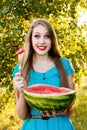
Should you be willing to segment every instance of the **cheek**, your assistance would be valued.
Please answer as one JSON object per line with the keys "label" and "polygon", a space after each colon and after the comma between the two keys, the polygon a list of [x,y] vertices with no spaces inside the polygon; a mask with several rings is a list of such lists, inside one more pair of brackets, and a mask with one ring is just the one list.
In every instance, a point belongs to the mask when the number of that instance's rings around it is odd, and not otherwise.
{"label": "cheek", "polygon": [[48,43],[49,48],[51,48],[52,45],[50,40]]}
{"label": "cheek", "polygon": [[32,46],[35,46],[36,44],[36,39],[32,38]]}
{"label": "cheek", "polygon": [[50,50],[52,46],[51,44],[48,44],[47,51],[51,51]]}

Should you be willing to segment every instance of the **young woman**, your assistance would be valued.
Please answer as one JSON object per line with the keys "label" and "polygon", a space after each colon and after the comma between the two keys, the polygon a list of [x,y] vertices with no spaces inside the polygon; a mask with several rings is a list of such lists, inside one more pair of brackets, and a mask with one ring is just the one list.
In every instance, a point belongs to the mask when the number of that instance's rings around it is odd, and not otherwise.
{"label": "young woman", "polygon": [[[33,108],[30,108],[30,106],[28,106],[24,98],[23,91],[26,87],[36,84],[44,84],[51,85],[59,87],[63,86],[67,87],[71,89],[74,89],[74,85],[73,76],[74,70],[69,60],[60,56],[58,45],[57,38],[54,30],[52,26],[47,20],[41,19],[37,19],[32,22],[27,36],[25,41],[25,45],[24,46],[25,50],[22,62],[21,69],[21,74],[19,71],[19,67],[18,63],[15,67],[12,76],[13,74],[13,82],[15,91],[16,103],[16,107],[17,113],[20,119],[24,120],[21,130],[74,130],[74,128],[68,116],[69,113],[71,108],[67,109],[62,112],[56,112],[54,109],[51,114],[46,110],[45,112],[41,112]],[[48,118],[44,118],[44,119],[41,117],[50,117]]]}

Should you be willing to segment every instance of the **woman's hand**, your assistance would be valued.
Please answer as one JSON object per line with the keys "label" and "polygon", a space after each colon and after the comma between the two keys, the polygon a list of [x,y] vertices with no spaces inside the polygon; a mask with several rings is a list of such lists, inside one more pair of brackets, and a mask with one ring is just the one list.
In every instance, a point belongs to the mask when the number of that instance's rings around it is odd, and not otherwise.
{"label": "woman's hand", "polygon": [[41,113],[43,117],[53,117],[63,115],[61,116],[66,115],[68,114],[67,109],[65,109],[65,110],[61,112],[57,112],[54,110],[51,111],[53,112],[48,112],[46,109],[44,112],[40,111],[40,113]]}
{"label": "woman's hand", "polygon": [[13,83],[15,88],[13,89],[18,89],[16,90],[20,93],[23,92],[24,88],[25,90],[27,86],[27,84],[25,80],[20,72],[16,73],[16,75],[14,79],[13,78]]}

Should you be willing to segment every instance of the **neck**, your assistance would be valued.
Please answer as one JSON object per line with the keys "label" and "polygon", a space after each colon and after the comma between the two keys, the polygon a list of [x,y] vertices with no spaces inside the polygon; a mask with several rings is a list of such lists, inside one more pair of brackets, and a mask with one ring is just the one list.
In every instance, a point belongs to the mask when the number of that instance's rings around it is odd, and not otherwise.
{"label": "neck", "polygon": [[45,72],[52,68],[55,64],[54,65],[53,59],[49,56],[48,55],[40,56],[34,55],[33,58],[33,69],[36,71],[44,73]]}
{"label": "neck", "polygon": [[47,55],[42,56],[34,55],[33,57],[33,61],[34,65],[36,63],[43,63],[44,62],[51,61],[51,58]]}

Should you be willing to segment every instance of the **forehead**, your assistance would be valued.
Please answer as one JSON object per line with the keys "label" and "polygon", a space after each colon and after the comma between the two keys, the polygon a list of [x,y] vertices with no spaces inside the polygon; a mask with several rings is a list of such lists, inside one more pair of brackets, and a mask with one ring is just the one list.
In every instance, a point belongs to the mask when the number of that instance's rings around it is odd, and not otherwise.
{"label": "forehead", "polygon": [[33,33],[48,33],[48,30],[46,26],[39,24],[33,28]]}

